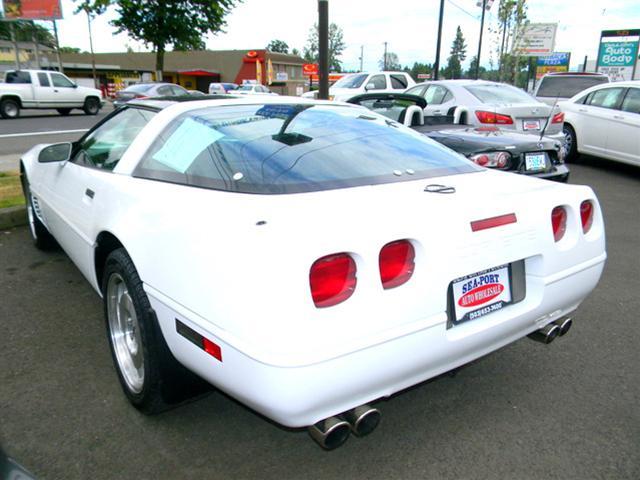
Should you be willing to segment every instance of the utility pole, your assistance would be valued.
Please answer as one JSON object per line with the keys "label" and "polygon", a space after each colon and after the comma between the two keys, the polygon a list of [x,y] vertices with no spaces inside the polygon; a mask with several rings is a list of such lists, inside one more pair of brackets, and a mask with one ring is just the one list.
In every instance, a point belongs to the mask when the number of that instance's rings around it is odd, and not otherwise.
{"label": "utility pole", "polygon": [[363,70],[363,53],[364,47],[365,46],[361,45],[361,54],[359,59],[360,61],[360,72],[364,71]]}
{"label": "utility pole", "polygon": [[95,56],[93,46],[92,37],[91,22],[91,18],[89,10],[85,8],[86,16],[87,14],[88,28],[89,34],[90,48],[92,63],[92,72],[94,84],[94,88],[98,89],[99,88],[97,80],[95,61]]}
{"label": "utility pole", "polygon": [[319,21],[318,25],[319,43],[319,94],[317,98],[327,100],[328,98],[329,87],[328,76],[329,71],[328,44],[328,0],[318,0],[318,5]]}
{"label": "utility pole", "polygon": [[387,43],[389,42],[384,42],[384,51],[383,64],[384,66],[383,71],[386,71],[387,69]]}
{"label": "utility pole", "polygon": [[480,61],[481,55],[482,41],[484,22],[486,6],[486,0],[482,0],[482,7],[481,22],[479,39],[477,59],[477,62],[475,70],[475,79],[477,80],[479,76]]}
{"label": "utility pole", "polygon": [[19,56],[18,43],[16,37],[15,29],[15,25],[13,21],[11,21],[10,24],[10,28],[11,40],[13,44],[14,48],[15,56],[15,66],[16,70],[20,70],[20,61]]}
{"label": "utility pole", "polygon": [[60,52],[59,40],[58,35],[56,20],[54,18],[53,22],[54,34],[56,46],[57,60],[58,60],[59,70],[60,73],[64,73]]}
{"label": "utility pole", "polygon": [[438,28],[437,41],[436,54],[433,75],[433,80],[438,80],[440,65],[440,54],[441,46],[442,28],[443,20],[444,4],[444,0],[441,0],[440,3],[439,21]]}

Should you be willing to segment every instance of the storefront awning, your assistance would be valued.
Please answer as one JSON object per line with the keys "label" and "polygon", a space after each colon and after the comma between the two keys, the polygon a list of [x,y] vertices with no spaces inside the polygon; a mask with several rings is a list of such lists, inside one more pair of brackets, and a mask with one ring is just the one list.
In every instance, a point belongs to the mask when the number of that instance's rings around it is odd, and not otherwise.
{"label": "storefront awning", "polygon": [[215,76],[220,74],[217,72],[199,69],[194,69],[196,70],[180,70],[176,73],[183,75],[198,76]]}

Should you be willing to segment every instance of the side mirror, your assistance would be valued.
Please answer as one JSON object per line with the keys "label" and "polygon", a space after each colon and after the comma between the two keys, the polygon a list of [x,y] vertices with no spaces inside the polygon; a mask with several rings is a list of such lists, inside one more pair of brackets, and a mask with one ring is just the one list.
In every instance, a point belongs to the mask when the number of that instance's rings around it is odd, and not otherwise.
{"label": "side mirror", "polygon": [[73,84],[72,87],[72,88],[77,89],[78,87],[78,85],[77,84]]}
{"label": "side mirror", "polygon": [[72,145],[70,142],[66,142],[48,146],[42,149],[39,154],[38,159],[38,163],[46,163],[61,162],[68,161],[70,158],[72,149]]}
{"label": "side mirror", "polygon": [[376,87],[374,83],[372,81],[365,86],[365,89],[366,91],[375,89]]}

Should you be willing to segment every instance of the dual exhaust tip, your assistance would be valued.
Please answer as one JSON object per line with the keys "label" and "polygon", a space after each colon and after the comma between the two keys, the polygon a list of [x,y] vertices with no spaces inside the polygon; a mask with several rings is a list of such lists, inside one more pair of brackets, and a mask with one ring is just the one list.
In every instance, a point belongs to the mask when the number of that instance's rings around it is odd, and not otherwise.
{"label": "dual exhaust tip", "polygon": [[359,437],[365,436],[372,432],[378,426],[381,416],[380,411],[368,405],[362,405],[337,416],[330,417],[308,427],[309,435],[321,446],[327,450],[332,450],[344,444],[352,432]]}
{"label": "dual exhaust tip", "polygon": [[568,317],[565,317],[550,323],[544,327],[527,335],[531,339],[546,344],[550,343],[558,337],[567,334],[572,325],[572,319]]}

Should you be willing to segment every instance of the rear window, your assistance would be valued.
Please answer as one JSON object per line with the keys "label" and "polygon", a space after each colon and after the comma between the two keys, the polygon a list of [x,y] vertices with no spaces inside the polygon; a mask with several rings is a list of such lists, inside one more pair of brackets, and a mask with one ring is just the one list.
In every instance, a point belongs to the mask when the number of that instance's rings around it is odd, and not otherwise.
{"label": "rear window", "polygon": [[154,85],[155,84],[140,84],[136,85],[132,85],[124,89],[123,91],[130,92],[139,93],[143,93],[151,89]]}
{"label": "rear window", "polygon": [[23,71],[14,71],[12,72],[7,72],[5,76],[5,82],[13,84],[31,84],[31,78],[29,72]]}
{"label": "rear window", "polygon": [[547,76],[542,79],[536,95],[540,97],[549,97],[570,98],[582,91],[593,86],[608,82],[607,77],[597,76],[578,76],[574,77],[564,76]]}
{"label": "rear window", "polygon": [[517,88],[503,84],[479,84],[466,86],[465,89],[467,90],[482,102],[490,104],[501,104],[505,103],[514,104],[528,104],[537,101],[527,93]]}
{"label": "rear window", "polygon": [[361,87],[363,83],[368,76],[367,74],[351,74],[353,75],[348,75],[338,80],[333,86],[337,88],[357,88]]}
{"label": "rear window", "polygon": [[443,175],[482,171],[469,161],[422,135],[363,108],[332,105],[273,104],[269,105],[243,105],[211,107],[185,113],[174,120],[154,143],[136,169],[133,176],[221,190],[262,194],[298,193],[413,180]]}

